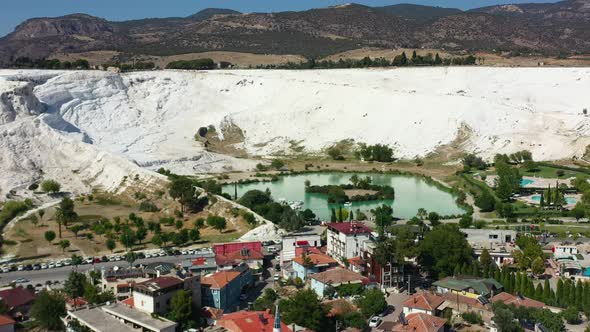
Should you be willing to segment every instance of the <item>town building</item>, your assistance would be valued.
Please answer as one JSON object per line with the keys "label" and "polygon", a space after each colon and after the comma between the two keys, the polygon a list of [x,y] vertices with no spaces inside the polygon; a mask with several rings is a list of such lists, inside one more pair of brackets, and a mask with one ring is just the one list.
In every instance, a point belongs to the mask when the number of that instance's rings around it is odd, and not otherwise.
{"label": "town building", "polygon": [[[495,246],[490,249],[486,249],[490,255],[495,264],[499,267],[506,265],[510,265],[516,263],[512,255],[512,252],[515,248],[515,246],[507,245],[503,245],[501,246]],[[480,260],[482,254],[484,249],[479,248],[473,248],[474,254],[477,259]]]}
{"label": "town building", "polygon": [[153,317],[149,314],[132,308],[122,303],[113,303],[102,306],[94,307],[84,307],[69,311],[64,321],[68,331],[72,330],[71,324],[75,320],[81,325],[95,332],[135,332],[139,331],[148,332],[176,332],[177,323],[173,322],[162,317]]}
{"label": "town building", "polygon": [[6,314],[18,321],[24,320],[28,318],[30,309],[35,299],[34,292],[20,286],[13,288],[7,288],[0,290],[0,300],[3,301],[7,309]]}
{"label": "town building", "polygon": [[169,312],[171,298],[180,290],[188,292],[192,299],[193,304],[198,308],[201,304],[201,284],[199,275],[185,274],[178,272],[176,275],[164,276],[151,279],[135,284],[133,288],[133,304],[136,310],[163,315]]}
{"label": "town building", "polygon": [[323,272],[331,268],[338,266],[338,262],[328,255],[311,253],[312,254],[304,254],[300,256],[293,258],[292,265],[294,273],[294,277],[297,277],[305,281],[310,273],[311,274]]}
{"label": "town building", "polygon": [[265,311],[241,311],[223,315],[223,317],[217,321],[216,326],[223,327],[229,332],[293,332],[290,328],[280,320],[280,314],[278,310],[275,311],[274,317],[269,309]]}
{"label": "town building", "polygon": [[308,249],[313,248],[318,248],[322,247],[320,235],[314,233],[312,234],[298,234],[286,236],[282,236],[282,247],[280,255],[280,264],[282,265],[290,261],[294,258],[298,256],[296,252],[298,248]]}
{"label": "town building", "polygon": [[116,266],[112,268],[101,270],[101,285],[102,291],[111,291],[117,300],[122,300],[132,296],[133,287],[136,283],[145,281],[149,279],[145,277],[145,273],[143,269],[139,268],[120,268]]}
{"label": "town building", "polygon": [[261,272],[262,270],[264,260],[264,256],[260,250],[254,249],[244,246],[239,250],[231,252],[224,254],[216,254],[215,258],[218,270],[227,270],[232,269],[239,265],[244,264],[248,266],[254,275],[255,274]]}
{"label": "town building", "polygon": [[545,307],[545,303],[538,301],[525,297],[521,295],[513,295],[505,292],[501,292],[490,299],[491,303],[502,302],[508,305],[513,305],[517,307],[538,308],[540,309]]}
{"label": "town building", "polygon": [[501,292],[503,288],[501,284],[492,278],[482,279],[484,278],[462,277],[448,277],[432,283],[436,288],[438,293],[442,294],[449,293],[457,294],[476,299],[481,296],[488,298],[489,297]]}
{"label": "town building", "polygon": [[359,256],[353,257],[348,259],[350,269],[369,278],[369,281],[379,283],[384,288],[390,288],[395,287],[399,288],[403,287],[405,281],[404,276],[404,272],[407,273],[412,271],[404,271],[404,267],[404,266],[393,261],[387,263],[382,265],[376,260],[375,255],[376,243],[372,240],[363,241],[363,245]]}
{"label": "town building", "polygon": [[369,282],[367,278],[359,274],[347,269],[339,267],[337,267],[320,273],[308,275],[311,281],[311,289],[313,289],[319,297],[324,297],[325,292],[331,288],[337,289],[339,286],[349,284],[358,284],[367,285]]}
{"label": "town building", "polygon": [[206,250],[208,251],[199,251],[187,258],[183,260],[182,264],[182,268],[193,273],[203,275],[209,274],[217,271],[217,267],[216,256],[214,252]]}
{"label": "town building", "polygon": [[403,307],[403,314],[408,315],[414,313],[422,313],[434,316],[437,316],[438,312],[438,308],[443,304],[445,300],[441,297],[432,293],[427,292],[423,292],[414,294],[404,301],[402,305]]}
{"label": "town building", "polygon": [[516,236],[517,232],[513,230],[503,230],[481,229],[463,229],[463,228],[459,230],[465,234],[466,239],[472,247],[485,248],[489,249],[493,246],[498,245],[503,245],[511,243],[516,240]]}
{"label": "town building", "polygon": [[343,222],[341,223],[331,223],[327,224],[327,254],[336,259],[346,258],[347,259],[355,257],[360,255],[363,246],[363,242],[370,240],[372,232],[370,228],[359,222]]}
{"label": "town building", "polygon": [[226,312],[231,312],[236,310],[239,304],[239,298],[244,289],[251,286],[253,282],[252,274],[249,268],[244,265],[232,270],[228,270],[220,271],[202,278],[201,282],[202,296],[202,305],[218,309],[222,309]]}
{"label": "town building", "polygon": [[476,298],[467,296],[460,293],[453,293],[450,292],[438,295],[442,297],[446,300],[438,309],[442,311],[445,310],[451,310],[452,314],[459,315],[468,312],[474,312],[480,316],[481,316],[485,324],[490,324],[493,316],[494,316],[491,303],[487,298],[481,296]]}
{"label": "town building", "polygon": [[578,254],[578,250],[577,246],[573,245],[555,245],[553,248],[553,253],[559,255],[559,254],[566,255],[574,255]]}
{"label": "town building", "polygon": [[446,319],[422,313],[412,313],[404,317],[402,316],[399,321],[393,327],[390,331],[397,332],[441,332],[445,331],[445,324],[447,321]]}

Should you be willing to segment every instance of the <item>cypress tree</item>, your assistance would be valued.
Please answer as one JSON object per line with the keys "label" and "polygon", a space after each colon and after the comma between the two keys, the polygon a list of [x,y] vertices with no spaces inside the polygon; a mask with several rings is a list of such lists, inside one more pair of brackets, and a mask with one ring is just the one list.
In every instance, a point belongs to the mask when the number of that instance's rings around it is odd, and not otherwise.
{"label": "cypress tree", "polygon": [[571,280],[567,279],[566,280],[564,283],[564,287],[563,298],[561,301],[561,306],[566,307],[568,307],[570,304],[570,300],[571,284]]}
{"label": "cypress tree", "polygon": [[562,279],[560,278],[557,283],[557,288],[555,301],[558,306],[562,306],[564,302],[563,302],[565,291],[565,286]]}
{"label": "cypress tree", "polygon": [[[501,283],[502,282],[501,277],[501,271],[498,269],[496,269],[494,273],[494,279],[499,282]],[[503,286],[505,287],[504,283]]]}
{"label": "cypress tree", "polygon": [[336,216],[336,212],[334,208],[331,208],[331,222],[336,222],[337,220]]}
{"label": "cypress tree", "polygon": [[471,271],[471,275],[475,277],[479,277],[479,269],[478,262],[479,261],[475,260],[474,261],[472,264]]}
{"label": "cypress tree", "polygon": [[527,293],[528,283],[528,279],[525,273],[521,273],[520,290],[521,294],[525,294]]}
{"label": "cypress tree", "polygon": [[535,288],[533,283],[532,280],[528,279],[527,284],[526,296],[532,298],[536,297],[535,296]]}
{"label": "cypress tree", "polygon": [[583,302],[583,307],[586,312],[590,312],[590,282],[585,282],[584,284],[583,297],[584,301]]}
{"label": "cypress tree", "polygon": [[509,276],[509,280],[510,284],[509,289],[510,287],[510,292],[513,293],[516,291],[515,286],[515,279],[516,275],[514,273],[510,273]]}
{"label": "cypress tree", "polygon": [[339,214],[338,218],[339,222],[343,222],[343,217],[342,208],[340,205],[339,210]]}
{"label": "cypress tree", "polygon": [[456,265],[454,269],[454,273],[453,273],[455,277],[461,274],[461,269],[459,265]]}
{"label": "cypress tree", "polygon": [[552,299],[551,298],[551,290],[550,286],[549,281],[548,279],[545,279],[543,290],[543,302],[548,303],[546,304],[551,303]]}
{"label": "cypress tree", "polygon": [[551,305],[557,305],[557,301],[556,299],[557,297],[555,292],[552,288],[551,293]]}
{"label": "cypress tree", "polygon": [[547,205],[550,206],[551,206],[551,187],[552,186],[548,185],[547,196]]}
{"label": "cypress tree", "polygon": [[575,306],[576,304],[576,285],[574,282],[570,281],[570,285],[569,296],[568,306]]}
{"label": "cypress tree", "polygon": [[576,285],[576,290],[575,303],[578,308],[581,309],[584,307],[584,300],[583,295],[584,297],[584,286],[581,280],[579,278]]}
{"label": "cypress tree", "polygon": [[543,286],[540,282],[536,287],[534,299],[536,300],[543,301],[544,291]]}
{"label": "cypress tree", "polygon": [[517,275],[515,282],[515,287],[516,291],[520,291],[521,290],[521,286],[520,284],[521,280],[520,275],[522,273],[518,272]]}

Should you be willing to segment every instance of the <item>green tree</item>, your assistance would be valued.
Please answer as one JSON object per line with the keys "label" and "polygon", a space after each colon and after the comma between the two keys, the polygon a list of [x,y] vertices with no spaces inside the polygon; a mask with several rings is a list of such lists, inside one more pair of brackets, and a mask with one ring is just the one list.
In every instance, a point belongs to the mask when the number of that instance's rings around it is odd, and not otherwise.
{"label": "green tree", "polygon": [[271,167],[277,170],[279,170],[285,166],[285,164],[283,160],[279,159],[273,159],[271,163]]}
{"label": "green tree", "polygon": [[389,205],[384,204],[370,211],[373,215],[375,220],[375,224],[376,224],[380,233],[383,233],[386,228],[392,224],[393,220],[393,209]]}
{"label": "green tree", "polygon": [[178,201],[181,205],[181,212],[184,213],[185,211],[185,207],[195,200],[195,190],[196,186],[191,180],[186,177],[174,177],[169,185],[169,195],[174,199]]}
{"label": "green tree", "polygon": [[483,269],[484,277],[488,278],[490,275],[490,270],[493,266],[495,264],[488,250],[484,248],[481,254],[480,258],[480,262]]}
{"label": "green tree", "polygon": [[142,241],[146,239],[148,232],[148,230],[144,227],[143,226],[136,229],[135,236],[136,238],[140,245],[142,242]]}
{"label": "green tree", "polygon": [[69,223],[76,221],[78,217],[77,213],[74,210],[74,203],[69,197],[64,197],[56,209],[55,217],[58,224],[58,230],[59,238],[62,238],[62,232],[61,228],[63,224],[66,228]]}
{"label": "green tree", "polygon": [[540,275],[544,273],[545,271],[545,266],[543,258],[539,257],[538,257],[534,259],[531,265],[532,272],[536,275]]}
{"label": "green tree", "polygon": [[420,242],[418,249],[418,261],[424,269],[438,276],[445,276],[452,275],[455,266],[465,263],[471,263],[472,259],[472,250],[465,237],[459,230],[457,225],[447,224],[443,224],[434,228],[434,230],[426,234],[422,242]]}
{"label": "green tree", "polygon": [[61,186],[57,181],[49,179],[50,180],[44,180],[41,184],[41,189],[45,192],[53,192],[51,193],[59,192],[61,188]]}
{"label": "green tree", "polygon": [[80,225],[73,225],[69,230],[74,234],[76,239],[78,238],[78,233],[84,228]]}
{"label": "green tree", "polygon": [[496,180],[496,193],[499,198],[503,200],[509,200],[513,194],[519,190],[521,183],[522,177],[517,169],[512,167],[508,163],[500,162],[495,165],[497,174],[498,176]]}
{"label": "green tree", "polygon": [[116,241],[113,239],[110,238],[106,240],[106,245],[107,249],[111,251],[111,254],[113,251],[116,247]]}
{"label": "green tree", "polygon": [[184,290],[177,291],[172,297],[170,304],[170,310],[168,318],[180,324],[181,329],[187,326],[192,317],[192,300],[190,294]]}
{"label": "green tree", "polygon": [[429,220],[432,227],[436,227],[434,226],[440,225],[440,216],[438,213],[434,212],[430,212],[428,215],[428,220]]}
{"label": "green tree", "polygon": [[119,240],[125,247],[127,249],[133,246],[137,240],[135,233],[131,229],[127,228],[122,233],[119,238]]}
{"label": "green tree", "polygon": [[62,240],[59,242],[59,246],[62,248],[62,252],[65,252],[65,248],[66,250],[69,246],[70,248],[70,241],[68,240]]}
{"label": "green tree", "polygon": [[52,331],[62,330],[63,326],[60,318],[66,315],[65,299],[59,292],[43,290],[37,295],[34,303],[31,309],[31,317],[34,318],[37,325],[44,329]]}
{"label": "green tree", "polygon": [[84,287],[87,280],[85,274],[73,271],[68,275],[68,279],[64,282],[64,290],[69,297],[73,299],[78,297],[82,297],[84,294]]}
{"label": "green tree", "polygon": [[54,231],[46,231],[44,234],[45,240],[49,242],[50,244],[56,237],[56,235]]}
{"label": "green tree", "polygon": [[151,243],[158,247],[161,247],[163,243],[162,236],[161,234],[155,234],[151,239]]}
{"label": "green tree", "polygon": [[274,310],[275,308],[275,303],[278,299],[279,297],[275,290],[271,288],[266,288],[263,292],[262,296],[258,297],[255,301],[253,305],[253,309],[259,311],[270,310]]}
{"label": "green tree", "polygon": [[325,308],[314,291],[310,289],[303,289],[298,291],[293,295],[286,299],[280,300],[280,305],[281,315],[284,322],[289,325],[294,323],[301,326],[317,331],[328,331],[329,323],[326,316],[327,312]]}
{"label": "green tree", "polygon": [[472,215],[466,214],[465,214],[460,218],[459,223],[460,228],[470,228],[473,224],[473,219]]}
{"label": "green tree", "polygon": [[376,314],[383,312],[387,305],[386,301],[385,296],[382,291],[376,288],[372,288],[365,291],[354,303],[360,308],[361,312],[366,319]]}
{"label": "green tree", "polygon": [[224,217],[211,215],[207,217],[207,224],[211,227],[221,232],[226,228],[226,220]]}

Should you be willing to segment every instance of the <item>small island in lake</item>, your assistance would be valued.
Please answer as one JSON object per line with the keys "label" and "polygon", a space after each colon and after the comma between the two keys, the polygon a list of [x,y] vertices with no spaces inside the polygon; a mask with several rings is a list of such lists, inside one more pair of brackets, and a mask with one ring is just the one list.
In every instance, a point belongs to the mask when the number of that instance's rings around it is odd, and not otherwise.
{"label": "small island in lake", "polygon": [[372,179],[368,176],[361,178],[356,174],[351,176],[350,180],[351,184],[331,185],[311,185],[308,180],[305,182],[306,192],[324,194],[328,196],[328,203],[338,203],[367,201],[380,200],[395,200],[395,191],[393,187],[389,186],[383,186],[372,184]]}

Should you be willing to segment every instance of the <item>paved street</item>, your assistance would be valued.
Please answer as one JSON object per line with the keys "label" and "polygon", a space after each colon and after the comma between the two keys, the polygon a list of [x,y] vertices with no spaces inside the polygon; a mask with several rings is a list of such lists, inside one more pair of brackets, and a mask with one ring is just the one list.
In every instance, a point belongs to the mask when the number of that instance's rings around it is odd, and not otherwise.
{"label": "paved street", "polygon": [[[16,271],[0,274],[0,284],[7,284],[16,279],[21,278],[29,279],[30,281],[21,285],[25,286],[28,284],[36,285],[37,284],[44,284],[48,281],[58,281],[61,283],[66,280],[69,273],[74,267],[72,266],[66,266],[64,267],[40,270],[26,271]],[[187,255],[184,255],[182,256],[165,256],[146,259],[139,259],[133,264],[145,264],[157,262],[164,262],[177,264],[182,262],[183,259],[191,256]],[[85,272],[94,269],[101,269],[116,266],[125,267],[129,265],[126,261],[122,260],[121,261],[92,264],[80,265],[78,267],[78,271]]]}
{"label": "paved street", "polygon": [[[399,319],[399,315],[402,311],[402,304],[409,296],[405,293],[399,294],[391,293],[386,299],[388,305],[394,306],[395,310],[387,315],[383,317],[383,322],[395,322]],[[372,328],[372,332],[382,332],[377,328]]]}

